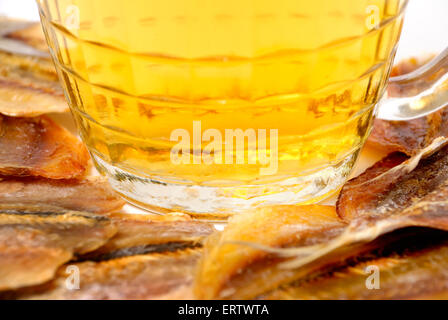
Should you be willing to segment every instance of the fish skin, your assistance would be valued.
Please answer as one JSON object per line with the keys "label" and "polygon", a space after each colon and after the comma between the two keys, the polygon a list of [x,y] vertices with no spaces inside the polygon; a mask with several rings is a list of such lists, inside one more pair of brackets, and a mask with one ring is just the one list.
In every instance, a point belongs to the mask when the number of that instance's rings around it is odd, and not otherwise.
{"label": "fish skin", "polygon": [[271,247],[306,246],[325,242],[341,233],[346,225],[337,216],[334,207],[326,206],[310,205],[312,206],[280,206],[261,208],[232,217],[224,231],[214,234],[207,239],[195,279],[195,296],[200,299],[249,299],[266,290],[272,289],[281,282],[293,279],[298,276],[293,270],[283,270],[277,266],[283,260],[263,250],[246,245],[236,243],[234,241],[260,244]]}
{"label": "fish skin", "polygon": [[45,37],[41,27],[40,28],[40,23],[37,22],[0,16],[0,50],[2,51],[29,56],[43,57],[49,60],[50,56],[48,48],[45,42]]}
{"label": "fish skin", "polygon": [[105,244],[107,240],[115,234],[116,228],[109,219],[103,216],[97,216],[86,213],[70,211],[49,213],[46,208],[44,213],[38,211],[35,206],[27,212],[0,212],[0,290],[10,290],[43,283],[52,279],[59,267],[79,254],[83,254],[92,251]]}
{"label": "fish skin", "polygon": [[0,175],[11,176],[37,176],[52,179],[66,179],[79,178],[83,176],[89,166],[89,155],[86,148],[83,143],[67,130],[46,116],[42,116],[31,118],[18,118],[3,116],[0,115]]}
{"label": "fish skin", "polygon": [[110,260],[125,257],[157,253],[162,253],[175,252],[188,249],[195,249],[203,247],[200,243],[188,242],[178,241],[180,242],[162,243],[155,244],[137,245],[129,247],[117,248],[113,250],[99,248],[99,249],[91,253],[78,257],[77,261],[95,261],[97,262]]}
{"label": "fish skin", "polygon": [[66,288],[65,282],[67,277],[66,270],[67,265],[61,267],[53,280],[40,286],[36,286],[0,295],[2,299],[59,300],[105,300],[116,299],[125,300],[129,299],[138,300],[146,300],[193,299],[192,285],[195,267],[201,253],[201,249],[187,249],[181,251],[162,253],[138,255],[97,262],[89,261],[69,264],[79,268],[81,281],[79,290],[70,290]]}
{"label": "fish skin", "polygon": [[72,210],[92,212],[93,213],[107,213],[120,210],[126,202],[114,191],[113,191],[106,179],[99,176],[93,176],[80,180],[75,179],[69,180],[57,180],[38,178],[6,178],[0,179],[0,209],[5,206],[11,205],[28,207],[31,206],[46,207]]}

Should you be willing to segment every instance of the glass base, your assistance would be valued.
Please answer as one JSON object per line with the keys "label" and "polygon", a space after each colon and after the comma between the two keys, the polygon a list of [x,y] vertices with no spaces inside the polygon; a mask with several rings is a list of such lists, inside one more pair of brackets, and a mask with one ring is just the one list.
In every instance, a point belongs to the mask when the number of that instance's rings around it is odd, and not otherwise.
{"label": "glass base", "polygon": [[183,212],[200,219],[215,220],[223,220],[236,213],[240,213],[255,207],[284,204],[309,204],[318,202],[337,192],[346,180],[351,171],[358,156],[359,150],[341,161],[311,174],[287,179],[270,184],[237,186],[233,187],[213,187],[197,185],[174,184],[136,175],[106,162],[93,153],[93,158],[100,172],[106,176],[114,189],[132,204],[154,213],[163,214],[170,212]]}

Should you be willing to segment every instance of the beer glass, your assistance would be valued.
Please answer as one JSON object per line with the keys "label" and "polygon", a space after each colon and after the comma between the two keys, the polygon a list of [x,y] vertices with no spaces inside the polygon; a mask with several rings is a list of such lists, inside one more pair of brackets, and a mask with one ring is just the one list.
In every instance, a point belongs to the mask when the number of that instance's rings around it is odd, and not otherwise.
{"label": "beer glass", "polygon": [[379,100],[384,93],[400,33],[407,0],[401,0],[136,0],[38,0],[41,22],[67,99],[83,140],[87,144],[98,171],[107,177],[115,190],[132,203],[155,212],[182,211],[197,216],[222,217],[258,206],[316,202],[338,191],[347,178],[369,133]]}

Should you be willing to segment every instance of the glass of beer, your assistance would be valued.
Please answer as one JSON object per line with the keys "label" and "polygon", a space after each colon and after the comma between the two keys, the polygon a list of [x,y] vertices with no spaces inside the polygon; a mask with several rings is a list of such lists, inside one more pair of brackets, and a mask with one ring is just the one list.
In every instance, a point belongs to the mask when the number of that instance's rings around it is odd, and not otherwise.
{"label": "glass of beer", "polygon": [[97,169],[108,178],[114,189],[135,205],[157,212],[180,211],[195,215],[219,218],[257,206],[316,202],[338,191],[347,178],[369,133],[377,103],[385,89],[401,29],[406,0],[157,0],[38,0],[42,25],[67,99],[83,140],[88,146]]}

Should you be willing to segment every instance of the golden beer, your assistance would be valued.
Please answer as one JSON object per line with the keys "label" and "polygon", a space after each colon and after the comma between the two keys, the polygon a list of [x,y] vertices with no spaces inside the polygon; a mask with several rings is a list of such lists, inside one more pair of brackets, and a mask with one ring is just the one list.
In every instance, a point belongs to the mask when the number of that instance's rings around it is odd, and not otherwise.
{"label": "golden beer", "polygon": [[177,210],[200,214],[224,214],[266,204],[312,202],[331,194],[345,181],[369,132],[375,105],[383,92],[400,32],[405,1],[395,0],[167,0],[39,0],[41,19],[67,98],[83,139],[88,146],[100,172],[108,176],[115,189],[135,203],[158,210]]}

